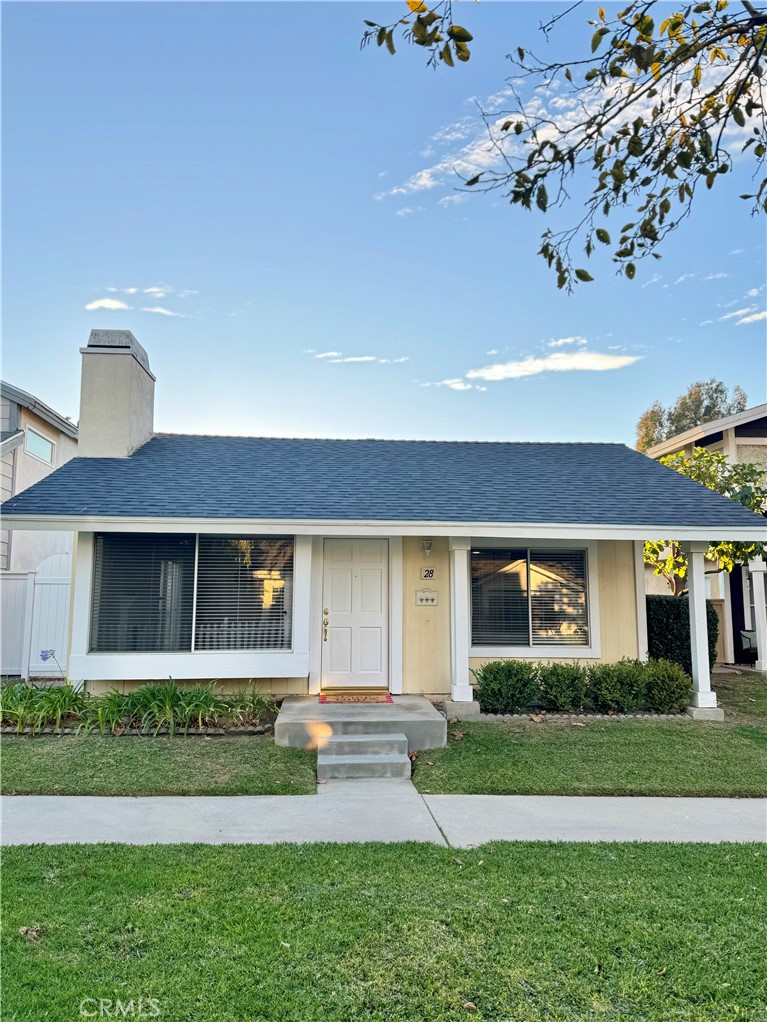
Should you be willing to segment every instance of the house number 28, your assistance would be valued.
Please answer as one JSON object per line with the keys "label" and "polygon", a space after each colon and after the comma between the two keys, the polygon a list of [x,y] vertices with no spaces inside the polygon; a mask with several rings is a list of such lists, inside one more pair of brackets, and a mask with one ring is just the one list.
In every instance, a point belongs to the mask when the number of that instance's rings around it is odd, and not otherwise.
{"label": "house number 28", "polygon": [[431,567],[425,567],[421,569],[421,579],[432,580],[436,578],[436,569]]}

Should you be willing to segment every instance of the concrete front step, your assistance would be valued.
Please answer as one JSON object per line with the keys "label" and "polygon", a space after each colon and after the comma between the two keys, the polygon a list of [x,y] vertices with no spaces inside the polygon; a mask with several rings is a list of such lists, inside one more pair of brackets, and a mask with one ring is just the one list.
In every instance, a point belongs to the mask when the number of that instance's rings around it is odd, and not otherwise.
{"label": "concrete front step", "polygon": [[318,754],[317,771],[318,780],[325,780],[345,778],[409,778],[411,774],[411,763],[407,753],[367,754],[325,755],[321,750]]}
{"label": "concrete front step", "polygon": [[406,735],[395,733],[382,733],[380,734],[340,735],[333,735],[321,746],[320,755],[327,757],[398,754],[408,754],[408,740]]}
{"label": "concrete front step", "polygon": [[317,697],[304,697],[292,696],[283,700],[275,726],[275,740],[277,745],[309,749],[322,745],[332,736],[403,734],[407,737],[409,752],[446,746],[447,730],[446,720],[426,698],[418,696],[394,696],[391,704],[320,704]]}

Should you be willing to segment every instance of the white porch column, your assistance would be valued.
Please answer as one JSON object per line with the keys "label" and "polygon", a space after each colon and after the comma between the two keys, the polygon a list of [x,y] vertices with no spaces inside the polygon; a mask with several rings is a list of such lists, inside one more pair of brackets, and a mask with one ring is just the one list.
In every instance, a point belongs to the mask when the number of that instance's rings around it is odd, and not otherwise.
{"label": "white porch column", "polygon": [[708,633],[707,629],[704,556],[709,544],[702,542],[689,542],[682,545],[688,560],[688,592],[693,690],[693,710],[697,708],[712,709],[717,707],[716,693],[711,690],[710,671],[708,653]]}
{"label": "white porch column", "polygon": [[749,561],[748,567],[751,573],[754,596],[754,622],[756,633],[757,648],[758,658],[755,663],[755,669],[767,672],[767,564],[762,556]]}
{"label": "white porch column", "polygon": [[451,698],[453,702],[469,703],[473,702],[473,691],[469,681],[470,618],[469,597],[469,560],[470,540],[466,538],[455,538],[451,537],[449,541],[450,561],[451,623]]}
{"label": "white porch column", "polygon": [[72,586],[70,600],[69,680],[72,685],[78,689],[82,688],[86,675],[85,667],[88,650],[93,577],[94,533],[78,532],[75,537],[73,556]]}

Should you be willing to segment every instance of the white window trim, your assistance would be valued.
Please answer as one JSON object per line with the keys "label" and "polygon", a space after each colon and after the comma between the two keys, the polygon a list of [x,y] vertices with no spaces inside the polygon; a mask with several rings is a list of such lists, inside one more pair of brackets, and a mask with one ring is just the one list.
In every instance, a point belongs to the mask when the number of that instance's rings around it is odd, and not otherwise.
{"label": "white window trim", "polygon": [[76,685],[87,680],[99,681],[156,680],[171,677],[178,680],[206,679],[214,674],[217,679],[266,678],[287,678],[306,677],[309,672],[309,606],[311,559],[311,539],[299,535],[294,538],[293,650],[252,651],[88,652],[90,637],[91,605],[94,579],[94,533],[81,533],[77,535],[74,563],[71,621],[71,652],[69,666],[70,681]]}
{"label": "white window trim", "polygon": [[[50,467],[55,467],[56,457],[56,441],[39,430],[26,424],[25,431],[24,450],[27,455],[37,461]],[[51,444],[51,460],[47,461],[30,451],[28,445],[28,438],[30,433],[34,434],[40,438]]]}
{"label": "white window trim", "polygon": [[[590,641],[588,645],[558,646],[539,645],[531,646],[470,645],[469,654],[470,658],[519,659],[599,659],[601,655],[598,542],[590,540],[571,544],[549,540],[525,540],[518,543],[526,549],[585,550],[587,554],[587,610]],[[474,538],[471,543],[471,548],[495,548],[512,546],[512,541],[487,538]],[[469,610],[469,634],[471,643],[471,555],[468,560]]]}

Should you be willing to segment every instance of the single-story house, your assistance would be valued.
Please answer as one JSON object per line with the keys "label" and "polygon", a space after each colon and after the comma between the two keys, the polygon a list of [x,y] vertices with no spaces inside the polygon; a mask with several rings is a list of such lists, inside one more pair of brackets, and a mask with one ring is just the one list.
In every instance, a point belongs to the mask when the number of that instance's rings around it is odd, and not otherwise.
{"label": "single-story house", "polygon": [[146,353],[129,331],[93,331],[83,352],[79,456],[5,505],[7,526],[75,531],[69,678],[95,692],[154,679],[256,680],[275,696],[319,693],[326,688],[369,686],[467,703],[473,696],[471,670],[489,659],[508,657],[604,661],[647,656],[642,540],[672,534],[686,542],[691,558],[690,589],[695,706],[715,708],[707,661],[703,555],[711,538],[767,540],[764,519],[618,443],[510,443],[292,439],[154,434],[154,380]]}

